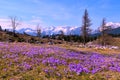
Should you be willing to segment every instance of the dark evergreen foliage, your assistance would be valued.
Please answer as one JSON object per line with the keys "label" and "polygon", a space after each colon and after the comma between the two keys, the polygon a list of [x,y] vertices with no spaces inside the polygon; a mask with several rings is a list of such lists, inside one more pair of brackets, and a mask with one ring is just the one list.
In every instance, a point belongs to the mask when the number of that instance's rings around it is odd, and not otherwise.
{"label": "dark evergreen foliage", "polygon": [[83,41],[84,45],[85,45],[88,40],[89,35],[91,31],[90,27],[91,25],[91,21],[88,14],[87,10],[86,8],[83,16],[83,17],[81,30],[82,34]]}
{"label": "dark evergreen foliage", "polygon": [[2,31],[2,27],[0,25],[0,31]]}

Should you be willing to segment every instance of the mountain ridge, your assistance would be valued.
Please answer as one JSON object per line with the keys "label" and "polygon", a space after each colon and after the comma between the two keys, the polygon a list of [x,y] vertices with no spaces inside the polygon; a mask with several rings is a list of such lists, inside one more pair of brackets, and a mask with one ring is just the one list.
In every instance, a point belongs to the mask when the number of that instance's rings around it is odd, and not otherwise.
{"label": "mountain ridge", "polygon": [[[46,27],[41,29],[41,33],[43,36],[46,35],[51,35],[60,34],[60,31],[63,31],[64,35],[71,35],[69,34],[74,35],[80,35],[81,33],[80,28],[81,30],[81,27],[75,26],[62,26],[54,27],[56,26],[52,26],[50,27]],[[109,22],[105,25],[107,26],[111,26],[112,29],[107,33],[120,34],[120,23],[117,23]],[[15,31],[18,33],[22,33],[23,35],[24,32],[30,35],[35,36],[36,36],[37,33],[35,32],[37,31],[31,28],[26,28],[24,27],[18,30]],[[99,33],[99,31],[92,31],[92,35],[93,34]]]}

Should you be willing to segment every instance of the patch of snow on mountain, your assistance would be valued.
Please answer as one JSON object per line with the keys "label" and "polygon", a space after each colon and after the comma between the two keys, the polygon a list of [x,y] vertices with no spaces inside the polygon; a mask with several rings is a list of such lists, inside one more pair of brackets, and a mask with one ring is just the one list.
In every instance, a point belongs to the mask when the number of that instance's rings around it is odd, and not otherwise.
{"label": "patch of snow on mountain", "polygon": [[111,26],[112,29],[120,27],[120,23],[117,23],[110,22],[106,23],[106,26]]}

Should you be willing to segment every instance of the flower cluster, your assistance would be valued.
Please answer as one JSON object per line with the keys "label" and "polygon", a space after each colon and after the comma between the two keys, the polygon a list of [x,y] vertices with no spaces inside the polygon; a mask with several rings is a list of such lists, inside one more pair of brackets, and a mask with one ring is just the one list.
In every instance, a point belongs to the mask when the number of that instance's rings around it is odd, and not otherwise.
{"label": "flower cluster", "polygon": [[[66,49],[54,46],[49,47],[45,46],[37,46],[30,44],[32,45],[18,44],[6,43],[0,42],[0,71],[4,71],[6,70],[8,71],[4,73],[10,72],[12,68],[13,72],[17,71],[16,70],[23,71],[28,71],[33,69],[37,69],[39,73],[41,71],[42,71],[46,73],[48,71],[44,69],[48,69],[51,71],[55,73],[56,72],[60,71],[62,71],[58,73],[60,74],[62,74],[63,71],[66,76],[68,72],[79,75],[83,73],[87,74],[91,73],[93,74],[104,71],[109,71],[120,72],[120,55],[115,54],[114,56],[112,55],[105,55],[97,53],[87,53],[79,52],[75,51],[67,50]],[[0,72],[0,78],[2,74]],[[56,67],[56,69],[53,68]],[[54,72],[54,69],[56,71]],[[14,68],[15,70],[13,70]]]}
{"label": "flower cluster", "polygon": [[66,63],[64,60],[56,59],[53,57],[48,57],[50,58],[46,58],[46,59],[42,61],[42,63],[47,65],[48,67],[48,65],[53,66],[61,65],[65,65]]}

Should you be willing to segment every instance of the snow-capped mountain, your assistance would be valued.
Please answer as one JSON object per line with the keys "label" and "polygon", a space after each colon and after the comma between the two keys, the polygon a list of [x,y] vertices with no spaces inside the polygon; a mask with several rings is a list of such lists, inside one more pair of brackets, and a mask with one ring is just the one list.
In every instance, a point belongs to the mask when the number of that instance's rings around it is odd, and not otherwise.
{"label": "snow-capped mountain", "polygon": [[[107,31],[108,34],[112,34],[116,35],[120,34],[120,23],[117,23],[109,22],[105,25],[108,26],[111,28],[111,29]],[[97,36],[101,34],[100,30],[99,32],[100,28],[99,27],[99,30],[94,33],[93,36]]]}
{"label": "snow-capped mountain", "polygon": [[106,26],[111,26],[112,29],[120,27],[120,23],[117,23],[110,22],[106,23]]}
{"label": "snow-capped mountain", "polygon": [[[60,31],[64,31],[62,32],[66,35],[72,34],[75,35],[79,35],[80,33],[80,27],[76,27],[66,26],[62,26],[56,27],[52,26],[50,27],[41,29],[42,36],[43,35],[47,35],[60,34]],[[34,30],[30,28],[23,28],[19,30],[16,32],[22,33],[26,32],[27,34],[34,35],[35,37],[36,33],[36,30]]]}
{"label": "snow-capped mountain", "polygon": [[[42,36],[43,35],[47,35],[60,34],[60,31],[64,31],[62,32],[66,35],[72,34],[73,35],[80,35],[80,27],[74,26],[62,26],[54,27],[56,26],[52,26],[50,27],[46,27],[41,29]],[[105,25],[110,26],[111,26],[112,30],[109,32],[115,34],[115,33],[119,34],[120,32],[119,28],[120,30],[120,23],[117,23],[109,22]],[[23,28],[18,30],[16,31],[20,33],[24,33],[24,32],[30,35],[36,36],[36,30],[34,30],[30,28]],[[92,34],[101,33],[99,32],[93,31]]]}

